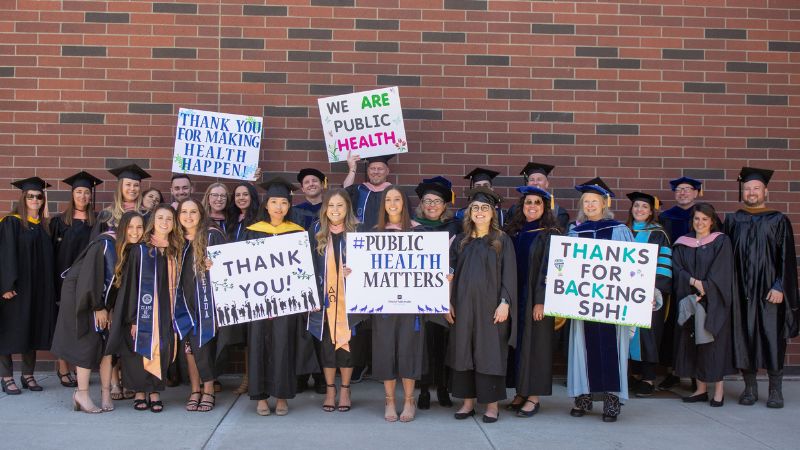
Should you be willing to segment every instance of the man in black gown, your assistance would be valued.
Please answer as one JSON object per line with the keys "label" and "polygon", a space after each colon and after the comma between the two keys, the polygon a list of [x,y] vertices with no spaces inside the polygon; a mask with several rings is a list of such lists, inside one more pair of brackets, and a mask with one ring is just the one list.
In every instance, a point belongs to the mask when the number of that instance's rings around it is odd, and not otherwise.
{"label": "man in black gown", "polygon": [[787,340],[798,335],[798,313],[800,309],[797,281],[797,264],[792,225],[785,215],[766,206],[767,186],[773,174],[772,170],[744,167],[739,174],[740,201],[744,203],[743,207],[726,217],[724,229],[732,241],[738,292],[738,306],[741,310],[742,334],[734,346],[736,366],[742,370],[746,386],[739,399],[741,405],[753,405],[758,399],[756,377],[757,369],[765,368],[769,376],[769,394],[766,406],[773,408],[782,408],[784,404],[782,393],[782,379]]}

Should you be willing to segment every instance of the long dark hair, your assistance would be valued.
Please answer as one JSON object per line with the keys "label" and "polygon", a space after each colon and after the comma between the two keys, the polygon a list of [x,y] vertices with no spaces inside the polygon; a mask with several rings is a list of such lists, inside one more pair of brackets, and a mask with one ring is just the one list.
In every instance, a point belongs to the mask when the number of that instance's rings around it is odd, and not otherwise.
{"label": "long dark hair", "polygon": [[[127,228],[132,220],[137,217],[142,220],[143,230],[145,225],[143,216],[136,211],[128,211],[123,214],[116,229],[115,250],[117,257],[117,261],[114,270],[115,279],[114,284],[115,287],[120,287],[122,278],[122,272],[130,247],[139,243],[132,244],[127,242]],[[145,236],[143,232],[142,238]]]}
{"label": "long dark hair", "polygon": [[239,216],[241,212],[235,203],[235,193],[239,186],[243,186],[247,189],[251,198],[251,201],[249,206],[245,212],[245,216],[243,222],[243,226],[248,226],[255,222],[259,212],[259,199],[257,190],[250,182],[241,182],[236,185],[232,191],[231,198],[226,208],[226,227],[229,229],[235,229],[235,228],[239,222]]}
{"label": "long dark hair", "polygon": [[48,221],[44,214],[47,204],[47,197],[45,191],[33,189],[34,190],[23,190],[16,207],[16,214],[19,215],[21,225],[26,231],[29,227],[28,220],[30,213],[28,209],[26,201],[26,196],[31,192],[40,192],[43,197],[42,205],[37,212],[40,222],[45,233],[49,233],[49,228],[47,225]]}
{"label": "long dark hair", "polygon": [[[691,216],[692,220],[697,212],[701,213],[712,219],[712,224],[709,232],[718,232],[722,229],[720,220],[718,216],[714,207],[710,204],[705,202],[697,203],[693,206]],[[691,230],[694,231],[693,227],[692,225]]]}
{"label": "long dark hair", "polygon": [[407,231],[412,228],[410,212],[409,213],[410,206],[409,197],[403,191],[396,187],[389,187],[382,192],[380,203],[380,207],[378,221],[377,225],[375,227],[376,230],[382,231],[386,230],[386,226],[389,222],[389,216],[385,208],[385,204],[386,198],[389,192],[394,191],[400,193],[403,203],[403,208],[401,214],[401,227],[403,231]]}
{"label": "long dark hair", "polygon": [[[74,193],[75,189],[72,189],[70,193],[71,198],[62,215],[62,220],[66,225],[71,226],[73,223],[74,214],[76,210],[75,206]],[[85,221],[88,226],[93,226],[96,220],[96,213],[94,209],[93,195],[90,188],[90,199],[86,207],[86,219]]]}
{"label": "long dark hair", "polygon": [[523,210],[525,199],[529,196],[535,196],[540,198],[543,203],[543,212],[542,216],[539,220],[540,227],[545,228],[552,228],[559,229],[558,224],[552,213],[550,206],[550,202],[540,196],[533,194],[527,194],[520,197],[516,204],[513,215],[509,223],[505,226],[504,231],[510,236],[515,236],[523,227],[527,222]]}
{"label": "long dark hair", "polygon": [[208,233],[209,223],[206,211],[200,202],[191,198],[187,198],[180,201],[177,207],[177,214],[176,218],[181,234],[185,236],[186,231],[180,223],[180,212],[183,205],[187,203],[193,203],[197,206],[200,217],[196,228],[194,238],[190,243],[193,257],[195,274],[202,274],[205,270],[206,251],[208,246]]}
{"label": "long dark hair", "polygon": [[[493,217],[490,224],[489,232],[487,236],[489,244],[498,255],[502,252],[502,241],[499,239],[504,232],[500,228],[497,210],[490,204]],[[463,237],[459,245],[459,250],[463,250],[463,248],[473,240],[477,238],[473,236],[476,230],[474,223],[471,218],[471,208],[474,203],[484,203],[479,201],[472,201],[467,206],[462,223],[463,233]]]}
{"label": "long dark hair", "polygon": [[[656,211],[653,204],[645,201],[651,208],[650,217],[644,222],[648,225],[653,224],[659,224],[657,217]],[[629,207],[628,214],[626,221],[626,226],[632,229],[634,220],[632,211],[634,203],[637,201],[643,201],[645,200],[640,200],[636,200],[631,202],[631,206]]]}

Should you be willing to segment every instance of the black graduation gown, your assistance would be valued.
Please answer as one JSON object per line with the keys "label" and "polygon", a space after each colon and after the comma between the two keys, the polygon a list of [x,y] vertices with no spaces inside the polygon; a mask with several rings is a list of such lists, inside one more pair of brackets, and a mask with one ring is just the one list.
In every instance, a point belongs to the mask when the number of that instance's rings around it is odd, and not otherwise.
{"label": "black graduation gown", "polygon": [[104,233],[92,241],[89,245],[74,261],[68,271],[62,287],[59,312],[51,352],[70,363],[79,367],[94,369],[98,367],[104,352],[106,334],[96,332],[94,324],[94,311],[112,310],[116,293],[114,288],[108,293],[107,279],[110,283],[116,261],[115,242],[114,236]]}
{"label": "black graduation gown", "polygon": [[524,254],[528,264],[517,261],[518,267],[524,267],[522,271],[518,271],[518,293],[524,306],[522,319],[517,318],[519,324],[524,324],[524,330],[517,330],[521,337],[518,341],[518,360],[516,386],[518,394],[524,397],[535,395],[552,395],[552,363],[554,327],[554,317],[546,316],[540,321],[533,321],[533,306],[545,304],[547,265],[549,254],[550,236],[559,234],[557,229],[541,229],[537,227],[529,231],[521,230],[515,238],[517,246],[524,234],[534,234],[533,238],[526,241],[528,251]]}
{"label": "black graduation gown", "polygon": [[382,211],[380,199],[383,193],[370,191],[362,182],[361,184],[353,184],[345,189],[350,196],[354,213],[362,224],[365,230],[372,230],[377,225],[379,214]]}
{"label": "black graduation gown", "polygon": [[50,348],[56,320],[53,257],[52,242],[45,229],[43,224],[28,221],[28,227],[24,229],[19,218],[15,216],[8,216],[0,222],[0,294],[10,291],[16,291],[17,295],[10,300],[0,299],[0,354],[4,355],[25,353],[34,350],[46,350]]}
{"label": "black graduation gown", "polygon": [[[800,300],[798,295],[796,250],[791,222],[783,213],[773,210],[766,209],[756,213],[740,210],[726,216],[724,231],[732,242],[743,334],[740,345],[734,345],[737,367],[750,370],[764,368],[770,371],[783,370],[787,340],[797,336],[800,325]],[[784,300],[780,305],[767,302],[766,297],[771,288],[776,288],[784,293]]]}
{"label": "black graduation gown", "polygon": [[658,217],[658,221],[661,225],[672,243],[676,242],[677,239],[691,231],[692,212],[692,208],[684,209],[676,205],[660,213]]}
{"label": "black graduation gown", "polygon": [[322,205],[321,203],[313,204],[307,201],[296,205],[292,206],[290,213],[290,220],[295,223],[303,227],[304,229],[309,230],[313,223],[319,219],[319,214]]}
{"label": "black graduation gown", "polygon": [[[690,277],[702,281],[706,296],[700,302],[706,311],[705,329],[714,336],[714,341],[706,344],[696,345],[694,333],[694,317],[679,328],[678,346],[676,352],[675,370],[678,375],[684,377],[692,377],[704,382],[720,382],[724,376],[736,373],[734,365],[732,334],[733,330],[732,319],[737,316],[737,311],[732,307],[736,298],[734,286],[733,257],[731,245],[727,236],[720,234],[714,241],[698,247],[689,246],[676,243],[673,252],[673,264],[675,279],[675,288],[678,301],[691,294],[696,294],[696,290],[689,284]],[[694,239],[695,234],[692,230],[687,236]]]}
{"label": "black graduation gown", "polygon": [[[297,375],[316,373],[320,371],[311,336],[303,325],[302,314],[293,314],[269,319],[259,320],[246,323],[249,364],[249,395],[252,400],[262,400],[271,396],[282,399],[290,399],[295,397],[297,390]],[[276,235],[245,229],[242,240],[258,239]]]}
{"label": "black graduation gown", "polygon": [[[124,388],[139,392],[164,391],[164,381],[167,377],[167,372],[175,351],[175,337],[172,321],[172,310],[168,278],[167,257],[159,251],[144,244],[139,244],[130,247],[127,259],[123,268],[121,284],[117,293],[107,351],[114,354],[119,354],[123,373]],[[158,326],[161,339],[160,360],[162,379],[158,378],[145,370],[143,365],[144,357],[134,351],[134,342],[130,332],[132,325],[136,325],[137,320],[140,274],[140,247],[146,252],[154,252],[157,262],[157,277],[159,304],[159,323],[152,326]]]}
{"label": "black graduation gown", "polygon": [[64,221],[63,214],[51,219],[49,225],[50,235],[52,239],[55,256],[55,278],[56,298],[60,299],[61,286],[63,282],[62,274],[70,267],[78,256],[86,247],[89,243],[92,229],[85,220],[77,219],[72,219],[72,225],[67,225]]}
{"label": "black graduation gown", "polygon": [[[217,353],[216,344],[216,337],[201,346],[199,333],[198,329],[192,329],[184,339],[189,342],[202,382],[212,381],[216,377],[215,365]],[[196,285],[197,279],[194,268],[194,255],[192,249],[188,248],[182,261],[179,282],[189,310],[195,324],[199,324],[201,311],[198,311],[196,297]],[[223,233],[215,227],[211,227],[208,231],[207,246],[209,247],[226,243]],[[216,307],[212,306],[210,314],[215,314]],[[186,241],[186,245],[190,246],[190,241]],[[180,347],[179,354],[184,349]]]}
{"label": "black graduation gown", "polygon": [[[464,234],[457,235],[450,246],[450,264],[455,270],[451,293],[451,301],[455,315],[455,324],[451,327],[446,360],[447,366],[456,371],[474,371],[480,374],[505,377],[507,370],[508,348],[516,345],[517,320],[514,316],[517,306],[517,278],[515,250],[511,238],[501,232],[499,239],[503,247],[499,254],[489,245],[487,237],[471,240],[463,249],[459,248]],[[509,302],[509,317],[505,322],[494,324],[493,315],[502,298]]]}

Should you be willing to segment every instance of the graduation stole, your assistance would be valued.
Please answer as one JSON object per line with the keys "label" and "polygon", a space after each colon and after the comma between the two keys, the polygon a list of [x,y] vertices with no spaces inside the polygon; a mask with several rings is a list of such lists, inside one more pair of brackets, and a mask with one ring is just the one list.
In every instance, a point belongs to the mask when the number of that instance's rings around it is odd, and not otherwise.
{"label": "graduation stole", "polygon": [[290,232],[305,231],[305,229],[295,223],[288,221],[283,222],[277,226],[273,226],[270,222],[262,221],[249,226],[247,229],[253,231],[274,235],[284,234]]}
{"label": "graduation stole", "polygon": [[[176,297],[173,313],[173,320],[174,326],[181,341],[191,332],[200,336],[199,345],[201,347],[215,337],[216,325],[214,315],[208,312],[215,310],[213,297],[207,271],[197,274],[195,269],[195,286],[194,307],[197,315],[196,320],[189,307],[182,284],[178,282]],[[191,242],[187,241],[183,252],[182,261],[186,262],[188,253],[191,248]],[[181,280],[181,273],[176,279]],[[196,266],[192,264],[192,271]]]}
{"label": "graduation stole", "polygon": [[[174,300],[176,272],[176,262],[174,258],[167,258],[167,266],[169,289],[169,299],[160,299],[158,295],[159,288],[158,283],[158,264],[157,259],[158,246],[154,246],[151,252],[145,244],[139,244],[140,258],[137,312],[137,335],[134,341],[134,351],[142,356],[145,370],[162,380],[162,370],[160,358],[162,339],[160,332],[159,302],[165,300],[170,301],[170,310],[174,309]],[[171,356],[174,360],[175,353]]]}
{"label": "graduation stole", "polygon": [[[329,232],[325,253],[325,311],[332,343],[337,351],[340,348],[350,352],[349,342],[351,335],[344,296],[345,290],[343,263],[343,252],[342,243],[340,242],[339,264],[337,268],[332,236]],[[331,231],[343,232],[343,225],[336,226],[330,225]]]}

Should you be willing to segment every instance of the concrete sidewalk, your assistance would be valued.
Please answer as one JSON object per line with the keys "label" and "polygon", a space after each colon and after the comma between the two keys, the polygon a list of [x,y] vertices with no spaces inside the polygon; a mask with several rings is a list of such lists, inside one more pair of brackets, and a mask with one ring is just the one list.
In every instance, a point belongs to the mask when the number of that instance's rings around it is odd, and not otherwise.
{"label": "concrete sidewalk", "polygon": [[[306,391],[290,402],[290,414],[284,417],[255,415],[255,402],[231,393],[238,384],[238,378],[223,378],[224,391],[218,394],[216,408],[210,413],[185,412],[183,405],[189,393],[188,385],[169,389],[162,395],[166,409],[160,414],[134,411],[130,400],[115,402],[116,411],[94,415],[71,411],[71,389],[62,388],[53,374],[38,374],[37,379],[46,390],[35,394],[25,390],[18,396],[0,395],[1,447],[11,449],[27,447],[38,449],[89,448],[238,449],[274,447],[289,448],[373,448],[396,449],[435,448],[439,449],[516,448],[601,449],[621,448],[795,449],[800,446],[800,381],[784,381],[785,409],[777,410],[765,408],[766,382],[759,382],[761,400],[756,406],[744,407],[735,403],[742,386],[741,381],[727,381],[725,407],[712,409],[708,404],[683,404],[677,396],[689,393],[682,390],[663,393],[648,399],[629,399],[617,423],[602,423],[597,401],[593,413],[582,418],[574,418],[567,414],[572,404],[560,380],[554,385],[553,396],[543,398],[541,411],[531,419],[518,418],[503,409],[498,423],[485,424],[480,421],[481,411],[473,418],[457,422],[453,417],[454,410],[440,407],[433,392],[432,409],[420,412],[412,423],[386,423],[383,419],[383,389],[380,383],[368,381],[352,386],[353,410],[347,413],[321,411],[322,396]],[[93,398],[99,403],[99,388],[95,376],[92,387]],[[403,398],[399,389],[396,397]]]}

